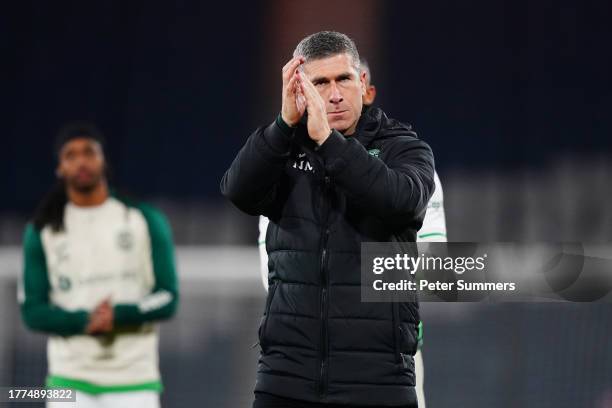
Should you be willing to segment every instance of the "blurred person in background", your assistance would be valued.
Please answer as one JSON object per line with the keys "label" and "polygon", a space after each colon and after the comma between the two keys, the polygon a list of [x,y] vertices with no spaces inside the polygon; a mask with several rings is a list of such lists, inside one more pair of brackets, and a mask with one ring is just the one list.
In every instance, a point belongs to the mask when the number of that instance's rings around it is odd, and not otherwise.
{"label": "blurred person in background", "polygon": [[292,58],[282,70],[282,110],[273,123],[253,132],[220,182],[222,193],[244,212],[270,218],[265,247],[269,256],[269,291],[259,333],[261,350],[253,408],[285,407],[384,406],[416,407],[414,359],[418,343],[418,304],[414,302],[390,303],[361,303],[360,242],[401,240],[414,243],[434,187],[434,164],[431,149],[412,132],[410,127],[388,117],[377,107],[363,107],[363,98],[366,92],[365,73],[361,71],[359,55],[354,42],[343,33],[324,31],[306,37],[298,45]]}
{"label": "blurred person in background", "polygon": [[[417,242],[446,242],[447,238],[442,185],[437,173],[434,171],[435,190],[428,204],[423,224],[417,235]],[[419,323],[418,346],[418,350],[415,357],[416,390],[419,408],[425,408],[424,377],[424,367],[422,354],[423,332],[423,327],[422,322]],[[258,245],[260,257],[260,271],[263,285],[266,291],[268,290],[268,255],[266,249],[266,234],[270,220],[264,216],[260,216],[259,221],[259,232]],[[360,58],[361,70],[365,75],[365,92],[362,99],[364,108],[373,104],[377,94],[376,88],[372,81],[371,70],[367,61],[363,56]]]}
{"label": "blurred person in background", "polygon": [[[435,189],[428,204],[422,226],[417,235],[417,242],[447,242],[447,232],[445,218],[443,191],[441,182],[436,170],[434,170],[434,175]],[[366,59],[362,57],[361,62],[362,72],[365,73],[366,92],[363,98],[363,102],[364,106],[369,106],[373,104],[377,94],[376,87],[373,85],[370,67]]]}
{"label": "blurred person in background", "polygon": [[[76,408],[154,408],[160,406],[159,395],[163,389],[158,366],[158,331],[156,322],[174,316],[179,296],[171,231],[168,222],[162,213],[148,205],[119,198],[109,191],[103,136],[94,125],[84,122],[75,122],[67,125],[60,131],[56,145],[58,183],[37,208],[33,221],[26,226],[23,244],[24,258],[24,273],[20,288],[21,313],[25,324],[31,329],[49,334],[47,351],[48,365],[47,386],[73,389],[76,393]],[[48,407],[68,407],[69,403],[46,402]]]}

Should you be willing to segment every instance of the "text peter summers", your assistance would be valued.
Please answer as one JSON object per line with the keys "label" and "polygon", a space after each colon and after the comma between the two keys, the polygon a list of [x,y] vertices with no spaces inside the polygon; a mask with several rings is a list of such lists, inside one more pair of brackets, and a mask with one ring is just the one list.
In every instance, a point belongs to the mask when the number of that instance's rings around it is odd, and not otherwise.
{"label": "text peter summers", "polygon": [[[455,282],[445,282],[437,281],[431,282],[423,279],[418,282],[418,290],[439,291],[448,291],[455,290],[455,286],[457,291],[512,291],[516,290],[516,284],[512,282],[467,282],[464,280],[459,280]],[[375,291],[413,291],[417,290],[417,282],[406,280],[402,280],[398,282],[385,282],[381,280],[376,280],[372,283]]]}
{"label": "text peter summers", "polygon": [[[450,257],[428,256],[424,254],[414,257],[407,254],[397,254],[392,257],[373,257],[372,273],[378,275],[390,270],[401,270],[406,271],[413,275],[419,270],[441,270],[452,271],[459,275],[472,270],[481,271],[485,269],[485,261],[488,254],[478,257]],[[428,281],[422,278],[417,282],[407,279],[403,279],[397,282],[384,282],[381,278],[373,281],[374,291],[413,291],[417,290],[440,291],[515,291],[517,285],[513,282],[467,282],[462,279],[455,282]]]}

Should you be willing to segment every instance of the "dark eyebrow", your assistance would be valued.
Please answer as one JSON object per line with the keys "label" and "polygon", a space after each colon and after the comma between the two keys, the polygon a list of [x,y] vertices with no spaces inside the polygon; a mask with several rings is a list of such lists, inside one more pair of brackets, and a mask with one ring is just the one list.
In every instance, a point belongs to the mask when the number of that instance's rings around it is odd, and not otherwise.
{"label": "dark eyebrow", "polygon": [[70,147],[66,148],[64,148],[60,153],[60,157],[63,156],[70,156],[74,154],[74,149]]}
{"label": "dark eyebrow", "polygon": [[346,72],[341,74],[336,77],[336,81],[346,79],[350,79],[354,76],[349,72]]}
{"label": "dark eyebrow", "polygon": [[328,78],[320,76],[319,77],[315,77],[311,82],[316,85],[317,84],[325,83],[329,82]]}
{"label": "dark eyebrow", "polygon": [[[328,83],[329,79],[325,77],[321,76],[317,77],[315,77],[311,82],[316,85],[319,84]],[[335,80],[338,81],[338,80],[349,79],[353,77],[353,74],[349,72],[345,72],[336,76]]]}

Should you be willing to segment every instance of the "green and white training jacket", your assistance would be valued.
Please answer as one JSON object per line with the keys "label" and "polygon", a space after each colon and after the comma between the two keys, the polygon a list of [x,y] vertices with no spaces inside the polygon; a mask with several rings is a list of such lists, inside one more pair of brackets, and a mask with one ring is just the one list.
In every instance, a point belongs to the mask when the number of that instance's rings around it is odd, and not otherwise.
{"label": "green and white training jacket", "polygon": [[[158,334],[156,321],[171,317],[175,312],[178,301],[178,288],[171,231],[168,222],[160,212],[147,205],[130,206],[113,196],[97,207],[78,207],[70,203],[65,206],[64,231],[54,232],[49,225],[39,231],[31,224],[27,225],[24,238],[24,273],[20,288],[21,311],[25,323],[31,329],[48,333],[48,385],[67,387],[94,394],[108,392],[146,390],[163,390],[158,365]],[[106,298],[114,305],[114,330],[110,333],[93,336],[84,334],[90,312]]]}

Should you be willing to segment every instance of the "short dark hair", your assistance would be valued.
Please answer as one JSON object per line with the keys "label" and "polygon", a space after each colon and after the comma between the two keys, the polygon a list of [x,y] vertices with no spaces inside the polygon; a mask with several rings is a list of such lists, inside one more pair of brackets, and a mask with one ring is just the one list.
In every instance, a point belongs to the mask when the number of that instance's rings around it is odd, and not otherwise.
{"label": "short dark hair", "polygon": [[344,53],[349,54],[352,58],[354,67],[360,72],[360,59],[358,51],[354,41],[345,34],[333,31],[322,31],[310,35],[301,40],[296,47],[294,51],[294,57],[299,56],[304,57],[305,61],[321,59]]}
{"label": "short dark hair", "polygon": [[85,137],[94,140],[99,143],[104,151],[105,143],[105,139],[103,134],[97,126],[90,122],[80,120],[66,123],[59,131],[55,140],[54,151],[57,158],[65,144],[74,139]]}

